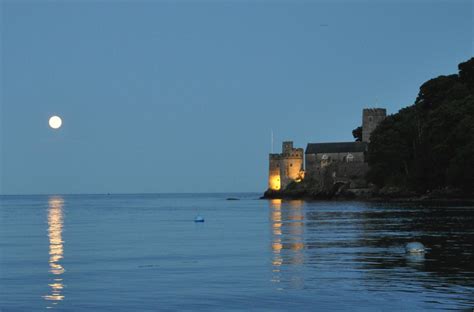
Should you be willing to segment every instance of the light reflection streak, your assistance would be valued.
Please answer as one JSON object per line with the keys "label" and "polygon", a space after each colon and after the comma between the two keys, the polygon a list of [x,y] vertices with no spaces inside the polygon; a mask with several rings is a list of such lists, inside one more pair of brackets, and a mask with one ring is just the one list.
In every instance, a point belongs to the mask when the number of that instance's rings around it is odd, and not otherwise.
{"label": "light reflection streak", "polygon": [[[273,253],[272,262],[272,270],[273,274],[271,282],[278,283],[282,282],[282,278],[291,282],[292,286],[299,288],[304,284],[302,274],[296,274],[304,263],[304,224],[303,201],[295,201],[282,202],[282,200],[276,199],[270,201],[270,214],[272,233],[272,249]],[[281,275],[285,272],[285,276]]]}
{"label": "light reflection streak", "polygon": [[[63,258],[64,252],[64,242],[62,238],[63,220],[63,207],[64,201],[60,196],[55,196],[50,198],[48,202],[49,206],[48,211],[48,226],[49,248],[49,264],[50,268],[48,272],[52,273],[52,282],[48,284],[51,290],[50,294],[43,296],[45,300],[50,301],[54,305],[65,298],[62,292],[64,287],[61,275],[66,271],[60,262]],[[47,307],[52,309],[52,306]]]}

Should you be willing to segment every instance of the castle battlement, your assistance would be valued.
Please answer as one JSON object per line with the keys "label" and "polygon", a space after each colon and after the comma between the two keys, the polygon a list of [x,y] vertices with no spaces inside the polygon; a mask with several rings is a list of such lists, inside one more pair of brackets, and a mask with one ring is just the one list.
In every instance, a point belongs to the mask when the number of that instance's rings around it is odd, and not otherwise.
{"label": "castle battlement", "polygon": [[285,153],[279,154],[284,158],[297,158],[302,157],[304,153],[304,149],[302,148],[295,148]]}
{"label": "castle battlement", "polygon": [[284,141],[282,144],[282,153],[278,154],[273,153],[269,155],[269,179],[268,183],[269,189],[277,191],[278,190],[286,188],[287,185],[293,181],[300,182],[304,176],[303,166],[304,162],[304,148],[293,148],[293,141]]}
{"label": "castle battlement", "polygon": [[386,109],[384,108],[364,108],[363,111],[363,113],[375,113],[386,114]]}

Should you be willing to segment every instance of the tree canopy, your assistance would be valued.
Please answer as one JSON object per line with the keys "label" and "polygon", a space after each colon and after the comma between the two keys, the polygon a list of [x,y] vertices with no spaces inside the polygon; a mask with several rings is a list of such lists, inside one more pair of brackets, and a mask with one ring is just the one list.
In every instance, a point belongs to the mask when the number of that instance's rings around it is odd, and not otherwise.
{"label": "tree canopy", "polygon": [[440,76],[423,83],[414,104],[401,110],[397,113],[389,116],[375,129],[371,136],[371,141],[369,145],[368,158],[370,169],[367,177],[369,181],[379,186],[396,186],[421,192],[448,187],[461,189],[470,194],[474,194],[474,57],[467,61],[458,65],[459,73],[447,76]]}
{"label": "tree canopy", "polygon": [[362,126],[360,126],[356,128],[352,131],[353,138],[354,136],[355,141],[362,141],[362,133],[363,131]]}

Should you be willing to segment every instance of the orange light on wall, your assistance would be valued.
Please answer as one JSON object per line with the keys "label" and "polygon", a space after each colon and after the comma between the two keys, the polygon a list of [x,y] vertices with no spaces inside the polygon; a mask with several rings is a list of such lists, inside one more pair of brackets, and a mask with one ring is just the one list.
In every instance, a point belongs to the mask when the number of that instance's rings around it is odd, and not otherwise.
{"label": "orange light on wall", "polygon": [[270,181],[269,185],[270,189],[276,191],[280,190],[281,186],[280,176],[279,175],[275,175],[270,177]]}
{"label": "orange light on wall", "polygon": [[299,183],[300,182],[304,180],[305,175],[305,171],[303,170],[301,170],[298,175],[298,176],[295,180],[295,182]]}

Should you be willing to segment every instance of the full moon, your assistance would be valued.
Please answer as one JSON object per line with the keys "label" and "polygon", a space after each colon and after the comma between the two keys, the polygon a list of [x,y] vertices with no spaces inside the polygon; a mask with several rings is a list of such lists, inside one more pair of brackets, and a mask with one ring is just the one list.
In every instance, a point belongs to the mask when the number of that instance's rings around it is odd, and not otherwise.
{"label": "full moon", "polygon": [[56,116],[51,116],[49,120],[49,126],[54,129],[57,129],[61,127],[62,123],[62,121],[60,117]]}

